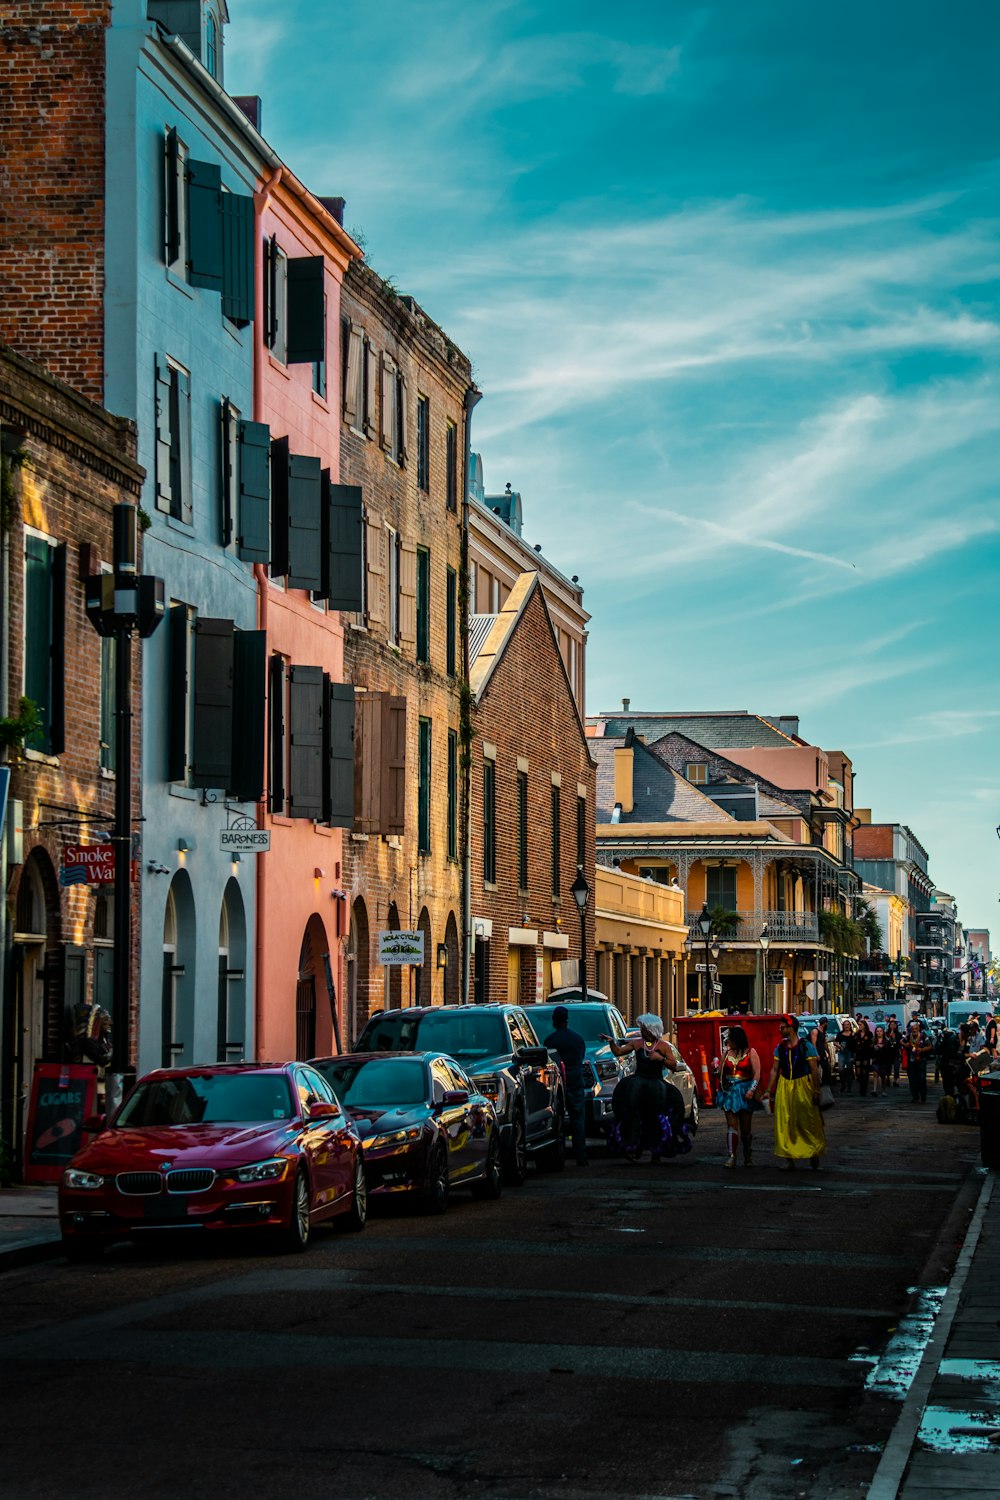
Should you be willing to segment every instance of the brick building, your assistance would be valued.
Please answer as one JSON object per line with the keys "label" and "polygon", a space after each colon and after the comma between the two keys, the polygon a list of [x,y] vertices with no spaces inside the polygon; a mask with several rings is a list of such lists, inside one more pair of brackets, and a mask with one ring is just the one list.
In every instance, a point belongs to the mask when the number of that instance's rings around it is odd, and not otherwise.
{"label": "brick building", "polygon": [[[529,1002],[542,999],[553,988],[552,960],[580,955],[580,916],[570,889],[580,867],[593,894],[595,886],[595,766],[537,571],[522,573],[497,613],[472,615],[470,630],[470,684],[473,706],[470,819],[471,926],[474,940],[473,993],[475,1000]],[[594,895],[586,910],[585,952],[592,955],[595,941]],[[592,960],[588,966],[588,982],[595,983]]]}
{"label": "brick building", "polygon": [[[111,564],[113,504],[138,499],[142,483],[133,423],[110,415],[10,349],[0,348],[0,444],[3,456],[3,543],[8,562],[0,628],[0,721],[3,756],[11,767],[9,837],[2,842],[7,899],[0,921],[14,924],[0,950],[12,968],[0,990],[3,1022],[0,1031],[0,1135],[20,1148],[35,1061],[61,1061],[66,1041],[65,1011],[79,1000],[92,997],[112,1011],[113,884],[76,883],[88,862],[74,859],[73,850],[83,846],[106,852],[114,813],[114,642],[99,638],[84,612],[84,578]],[[139,760],[140,655],[135,647],[134,773]],[[35,706],[37,726],[25,735],[23,699]],[[139,888],[135,887],[133,953],[137,952]]]}
{"label": "brick building", "polygon": [[[468,359],[410,297],[400,297],[366,264],[354,261],[345,274],[341,297],[343,345],[342,374],[341,481],[363,488],[366,587],[360,612],[345,615],[344,673],[356,692],[355,747],[355,828],[345,841],[343,883],[351,902],[348,956],[349,1037],[357,1033],[372,1008],[459,999],[461,980],[462,880],[464,851],[462,801],[464,577],[463,522],[468,417],[477,397]],[[423,933],[424,964],[384,969],[378,964],[378,932],[415,929]]]}

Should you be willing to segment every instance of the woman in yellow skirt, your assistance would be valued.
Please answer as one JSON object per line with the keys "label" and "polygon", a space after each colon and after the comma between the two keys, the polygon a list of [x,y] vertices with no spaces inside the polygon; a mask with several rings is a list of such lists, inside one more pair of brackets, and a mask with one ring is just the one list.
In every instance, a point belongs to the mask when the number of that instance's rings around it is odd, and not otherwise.
{"label": "woman in yellow skirt", "polygon": [[795,1016],[785,1015],[780,1026],[782,1040],[774,1051],[774,1061],[767,1088],[774,1110],[774,1151],[779,1160],[779,1166],[787,1170],[793,1169],[797,1160],[808,1160],[812,1169],[817,1170],[826,1147],[824,1123],[819,1107],[820,1081],[818,1055],[814,1046],[798,1036],[798,1024]]}

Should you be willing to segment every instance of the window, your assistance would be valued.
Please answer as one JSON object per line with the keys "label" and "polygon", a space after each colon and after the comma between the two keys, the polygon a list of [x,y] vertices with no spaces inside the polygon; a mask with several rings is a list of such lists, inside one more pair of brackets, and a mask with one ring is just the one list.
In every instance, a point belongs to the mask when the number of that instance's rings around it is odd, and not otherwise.
{"label": "window", "polygon": [[220,292],[223,314],[239,327],[250,323],[254,315],[254,211],[252,195],[228,190],[223,183],[220,165],[191,159],[186,146],[172,127],[165,136],[164,199],[165,204],[164,255],[168,270],[193,286]]}
{"label": "window", "polygon": [[419,763],[418,768],[418,852],[429,853],[431,848],[430,821],[431,791],[431,719],[422,717],[419,719],[418,738]]}
{"label": "window", "polygon": [[23,694],[36,705],[41,726],[26,742],[26,747],[46,754],[59,755],[64,748],[64,659],[66,548],[49,538],[26,531],[24,561],[24,667]]}
{"label": "window", "polygon": [[685,777],[691,783],[697,785],[703,785],[707,784],[708,778],[708,770],[707,763],[688,763],[685,767]]}
{"label": "window", "polygon": [[238,557],[247,561],[269,564],[271,560],[271,438],[268,425],[242,419],[238,409],[225,397],[221,404],[221,483],[222,497],[221,538],[223,546],[229,546],[235,536]]}
{"label": "window", "polygon": [[371,835],[402,836],[405,831],[407,768],[406,698],[383,692],[364,691],[357,694],[354,750],[357,775],[355,832]]}
{"label": "window", "polygon": [[320,667],[288,663],[284,658],[273,654],[269,665],[268,802],[270,811],[348,829],[354,828],[354,771],[355,697],[353,687],[332,681]]}
{"label": "window", "polygon": [[585,797],[578,795],[577,802],[576,836],[577,850],[576,861],[578,866],[583,869],[586,865],[587,806]]}
{"label": "window", "polygon": [[205,65],[207,70],[213,78],[218,79],[218,28],[214,15],[209,11],[206,20],[205,55]]}
{"label": "window", "polygon": [[483,764],[483,874],[484,882],[494,884],[496,880],[496,770],[494,761],[486,760]]}
{"label": "window", "polygon": [[187,212],[188,208],[187,179],[188,148],[173,129],[169,129],[166,136],[165,167],[165,199],[166,211],[165,234],[165,256],[167,267],[178,276],[187,279],[188,235]]}
{"label": "window", "polygon": [[706,901],[710,911],[720,908],[726,911],[737,911],[737,870],[735,866],[713,866],[706,870]]}
{"label": "window", "polygon": [[256,801],[262,796],[264,782],[265,632],[236,630],[232,620],[196,616],[192,607],[174,600],[168,613],[168,694],[166,779],[196,787],[220,789],[237,801]]}
{"label": "window", "polygon": [[273,357],[282,363],[286,363],[287,297],[287,257],[273,237],[265,243],[265,341]]}
{"label": "window", "polygon": [[325,262],[322,256],[289,258],[278,244],[274,236],[264,242],[264,340],[273,357],[285,364],[326,364],[326,315]]}
{"label": "window", "polygon": [[416,554],[417,573],[416,584],[416,658],[418,662],[429,663],[430,593],[430,557],[428,548],[418,547]]}
{"label": "window", "polygon": [[381,446],[388,456],[401,465],[405,465],[407,457],[406,388],[406,382],[394,361],[388,354],[384,354],[382,364],[381,393]]}
{"label": "window", "polygon": [[390,644],[399,646],[400,604],[400,539],[398,533],[391,528],[387,528],[388,538],[388,603],[389,607],[388,628],[388,640]]}
{"label": "window", "polygon": [[448,676],[455,677],[457,669],[457,575],[454,569],[448,567],[446,578],[446,668]]}
{"label": "window", "polygon": [[[100,641],[100,731],[99,764],[102,770],[113,773],[116,768],[116,726],[115,703],[116,645],[114,637],[101,636]],[[102,572],[109,573],[111,568],[103,568]]]}
{"label": "window", "polygon": [[276,653],[270,657],[268,672],[268,809],[283,816],[287,811],[288,768],[286,731],[287,715],[287,664],[285,659]]}
{"label": "window", "polygon": [[[325,347],[322,356],[312,362],[312,390],[325,400],[327,393],[327,377]],[[324,315],[323,320],[325,329],[326,317],[326,296],[324,291]]]}
{"label": "window", "polygon": [[343,418],[352,429],[370,437],[374,433],[376,356],[361,327],[345,319],[343,323]]}
{"label": "window", "polygon": [[447,747],[447,850],[449,859],[456,859],[458,854],[458,733],[453,729],[449,729]]}
{"label": "window", "polygon": [[193,517],[191,460],[191,423],[190,378],[186,370],[168,357],[156,356],[155,419],[156,423],[156,508],[175,519],[191,524]]}
{"label": "window", "polygon": [[446,499],[447,509],[452,512],[457,511],[457,428],[454,422],[448,421],[446,428]]}
{"label": "window", "polygon": [[417,471],[416,480],[418,489],[429,493],[430,483],[430,406],[429,397],[418,395],[417,402]]}
{"label": "window", "polygon": [[528,855],[528,778],[526,772],[518,772],[517,777],[518,860],[518,887],[520,891],[527,891],[529,878]]}
{"label": "window", "polygon": [[558,897],[561,892],[561,875],[560,871],[561,859],[561,794],[559,786],[553,785],[551,789],[551,831],[552,891],[553,897]]}

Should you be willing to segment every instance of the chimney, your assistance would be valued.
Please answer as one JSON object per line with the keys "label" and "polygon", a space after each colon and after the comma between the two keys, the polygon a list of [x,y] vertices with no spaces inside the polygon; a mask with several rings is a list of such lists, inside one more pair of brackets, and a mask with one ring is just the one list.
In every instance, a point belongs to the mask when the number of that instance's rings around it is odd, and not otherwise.
{"label": "chimney", "polygon": [[341,196],[320,196],[318,200],[328,211],[339,225],[343,226],[344,219],[345,199]]}
{"label": "chimney", "polygon": [[626,697],[622,697],[622,707],[623,713],[628,713],[630,708],[630,698]]}
{"label": "chimney", "polygon": [[258,96],[234,96],[233,101],[258,132],[262,132],[262,99]]}
{"label": "chimney", "polygon": [[614,749],[614,803],[620,803],[624,814],[631,814],[634,808],[633,787],[633,770],[634,750],[629,746]]}

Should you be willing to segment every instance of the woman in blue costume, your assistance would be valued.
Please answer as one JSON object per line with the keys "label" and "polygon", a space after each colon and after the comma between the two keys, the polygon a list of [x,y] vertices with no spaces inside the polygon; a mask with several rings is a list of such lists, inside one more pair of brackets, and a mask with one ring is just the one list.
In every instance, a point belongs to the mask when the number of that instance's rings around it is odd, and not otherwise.
{"label": "woman in blue costume", "polygon": [[737,1140],[742,1140],[744,1167],[752,1167],[752,1111],[758,1104],[761,1067],[758,1054],[750,1045],[745,1029],[737,1025],[729,1028],[720,1068],[720,1085],[716,1100],[717,1106],[725,1112],[727,1127],[727,1157],[724,1166],[731,1169],[736,1166]]}

